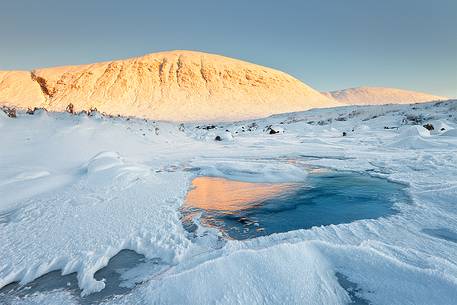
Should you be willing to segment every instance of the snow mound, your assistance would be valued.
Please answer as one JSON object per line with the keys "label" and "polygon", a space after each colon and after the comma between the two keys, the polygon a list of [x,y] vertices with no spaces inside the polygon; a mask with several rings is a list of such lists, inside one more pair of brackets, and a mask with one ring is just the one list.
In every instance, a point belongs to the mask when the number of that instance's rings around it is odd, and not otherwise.
{"label": "snow mound", "polygon": [[127,163],[122,159],[118,153],[114,152],[101,152],[92,158],[85,166],[88,182],[91,187],[98,187],[111,184],[115,180],[120,186],[127,187],[131,182],[137,181],[151,173],[150,169],[146,167]]}
{"label": "snow mound", "polygon": [[304,169],[294,165],[281,162],[267,161],[215,161],[197,160],[191,163],[194,166],[200,168],[200,174],[205,176],[220,177],[247,182],[277,183],[286,182],[301,182],[305,180],[307,176],[307,173]]}
{"label": "snow mound", "polygon": [[428,130],[422,126],[416,125],[412,126],[409,126],[402,129],[399,135],[399,138],[405,138],[418,136],[421,137],[428,137],[431,135],[430,134],[429,130]]}
{"label": "snow mound", "polygon": [[153,283],[130,298],[126,298],[118,304],[135,304],[138,300],[138,293],[142,293],[142,298],[149,304],[221,304],[308,304],[306,300],[312,300],[312,304],[347,304],[349,298],[343,288],[339,285],[331,268],[316,248],[311,245],[303,245],[283,244],[260,250],[242,250],[193,266],[186,270],[182,270],[177,274],[168,275],[159,282]]}
{"label": "snow mound", "polygon": [[449,130],[448,130],[442,133],[441,136],[452,137],[457,137],[457,129],[451,129]]}
{"label": "snow mound", "polygon": [[86,166],[88,174],[92,174],[118,166],[124,164],[121,160],[119,154],[114,152],[101,152],[91,159],[87,165]]}
{"label": "snow mound", "polygon": [[436,147],[440,145],[433,142],[430,133],[430,131],[423,127],[418,125],[409,126],[402,128],[399,135],[396,137],[398,140],[390,144],[389,143],[389,147],[401,148],[406,149],[430,149]]}

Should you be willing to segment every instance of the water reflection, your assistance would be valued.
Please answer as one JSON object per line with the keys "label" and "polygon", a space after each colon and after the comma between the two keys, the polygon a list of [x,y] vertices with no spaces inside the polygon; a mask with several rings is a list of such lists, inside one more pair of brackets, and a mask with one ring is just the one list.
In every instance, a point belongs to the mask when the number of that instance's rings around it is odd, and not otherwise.
{"label": "water reflection", "polygon": [[224,211],[228,213],[241,210],[252,208],[267,199],[281,195],[297,188],[300,185],[296,183],[259,183],[245,182],[214,177],[196,177],[192,183],[193,187],[188,194],[185,202],[185,206],[200,209]]}
{"label": "water reflection", "polygon": [[327,169],[309,170],[308,178],[302,183],[259,183],[245,182],[213,177],[199,177],[194,179],[192,188],[189,192],[182,210],[184,227],[191,232],[196,229],[194,218],[198,215],[200,223],[204,226],[215,227],[228,238],[237,239],[245,239],[269,234],[301,229],[307,229],[314,226],[347,223],[357,220],[383,217],[396,213],[393,203],[407,201],[405,186],[361,173],[332,171]]}

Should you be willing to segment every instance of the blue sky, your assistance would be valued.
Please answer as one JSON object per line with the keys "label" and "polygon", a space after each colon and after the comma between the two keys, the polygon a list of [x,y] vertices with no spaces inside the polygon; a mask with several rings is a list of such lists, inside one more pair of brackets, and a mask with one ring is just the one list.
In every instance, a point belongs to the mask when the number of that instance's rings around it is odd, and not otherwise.
{"label": "blue sky", "polygon": [[381,0],[241,1],[236,0],[228,1],[172,1],[110,1],[18,0],[12,1],[0,0],[0,69],[29,69],[46,66],[77,64],[130,57],[163,50],[180,49],[198,50],[226,55],[279,69],[289,73],[319,90],[325,91],[365,85],[397,87],[457,97],[457,0]]}

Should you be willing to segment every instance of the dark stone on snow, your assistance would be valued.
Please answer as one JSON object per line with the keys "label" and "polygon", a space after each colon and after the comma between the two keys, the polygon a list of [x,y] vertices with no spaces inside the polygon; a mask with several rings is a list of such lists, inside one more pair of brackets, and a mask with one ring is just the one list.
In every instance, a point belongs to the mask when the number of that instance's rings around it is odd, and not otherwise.
{"label": "dark stone on snow", "polygon": [[42,107],[34,107],[33,109],[29,108],[27,109],[26,114],[30,115],[34,115],[36,111],[42,110],[43,111],[47,112],[47,109]]}
{"label": "dark stone on snow", "polygon": [[434,126],[432,124],[428,123],[424,125],[423,126],[423,127],[430,131],[433,130],[434,130]]}
{"label": "dark stone on snow", "polygon": [[16,110],[15,108],[10,108],[5,106],[3,107],[2,108],[3,112],[5,112],[6,113],[8,117],[12,118],[16,118],[17,117]]}
{"label": "dark stone on snow", "polygon": [[68,104],[66,108],[66,112],[71,113],[69,114],[74,114],[74,106],[71,102],[70,104]]}
{"label": "dark stone on snow", "polygon": [[263,130],[265,131],[269,134],[272,135],[270,134],[275,134],[279,133],[279,131],[274,129],[275,128],[271,126],[273,125],[269,125]]}
{"label": "dark stone on snow", "polygon": [[96,107],[92,107],[94,108],[90,108],[88,112],[88,116],[95,116],[99,113]]}

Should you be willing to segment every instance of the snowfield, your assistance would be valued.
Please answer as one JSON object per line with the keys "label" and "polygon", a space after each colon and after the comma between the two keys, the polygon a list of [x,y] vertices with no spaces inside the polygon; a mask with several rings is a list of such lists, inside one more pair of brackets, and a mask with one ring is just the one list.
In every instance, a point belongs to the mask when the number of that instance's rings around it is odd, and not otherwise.
{"label": "snowfield", "polygon": [[[138,284],[127,294],[101,301],[106,304],[347,304],[360,298],[359,304],[455,304],[457,297],[457,100],[441,102],[409,105],[352,106],[278,115],[263,119],[221,124],[179,124],[131,118],[78,115],[37,111],[32,116],[20,111],[16,119],[0,113],[0,288],[17,281],[25,285],[52,271],[58,270],[63,275],[76,273],[81,296],[63,289],[41,292],[11,299],[0,291],[0,304],[79,304],[83,296],[103,290],[106,283],[93,275],[121,250],[129,249],[161,263],[160,271],[146,268],[135,270]],[[408,185],[410,202],[395,206],[401,212],[387,217],[293,231],[242,241],[226,240],[214,229],[199,227],[195,237],[183,229],[179,210],[193,179],[201,174],[253,182],[294,182],[306,180],[305,164],[366,173]],[[356,288],[348,288],[344,281],[352,283]]]}

